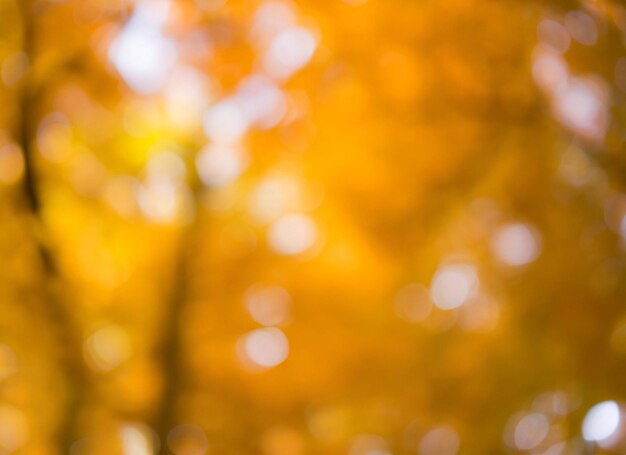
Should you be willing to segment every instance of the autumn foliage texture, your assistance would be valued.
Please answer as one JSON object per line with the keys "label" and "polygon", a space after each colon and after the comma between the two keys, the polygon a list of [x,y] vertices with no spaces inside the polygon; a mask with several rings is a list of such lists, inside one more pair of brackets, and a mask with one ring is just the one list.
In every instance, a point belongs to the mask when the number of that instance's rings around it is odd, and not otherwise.
{"label": "autumn foliage texture", "polygon": [[482,455],[491,454],[573,455],[626,454],[626,7],[615,0],[0,0],[0,454],[49,455]]}

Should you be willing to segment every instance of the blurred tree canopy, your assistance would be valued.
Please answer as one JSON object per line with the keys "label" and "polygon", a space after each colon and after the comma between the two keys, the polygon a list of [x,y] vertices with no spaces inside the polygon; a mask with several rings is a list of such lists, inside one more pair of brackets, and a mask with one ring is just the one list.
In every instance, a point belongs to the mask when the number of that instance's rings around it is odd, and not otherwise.
{"label": "blurred tree canopy", "polygon": [[325,0],[0,0],[0,254],[0,454],[53,455],[251,454],[446,455],[499,454],[578,455],[626,452],[626,6],[612,0]]}

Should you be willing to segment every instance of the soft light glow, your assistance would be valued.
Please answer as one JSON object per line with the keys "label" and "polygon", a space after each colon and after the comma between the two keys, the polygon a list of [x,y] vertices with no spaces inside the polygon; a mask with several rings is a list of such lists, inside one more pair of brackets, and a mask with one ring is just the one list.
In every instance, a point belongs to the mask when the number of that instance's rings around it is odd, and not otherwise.
{"label": "soft light glow", "polygon": [[388,442],[382,437],[378,435],[363,434],[365,435],[360,435],[355,438],[352,443],[348,455],[392,455],[388,450]]}
{"label": "soft light glow", "polygon": [[18,365],[16,356],[13,350],[6,345],[0,344],[0,380],[4,379],[14,374],[18,369]]}
{"label": "soft light glow", "polygon": [[529,263],[535,260],[538,256],[540,252],[540,247],[538,237],[533,228],[526,224],[520,223],[511,223],[500,228],[495,235],[492,244],[492,249],[500,261],[509,266],[521,266]]}
{"label": "soft light glow", "polygon": [[86,339],[84,346],[84,351],[85,357],[90,366],[97,370],[104,372],[109,371],[115,368],[130,357],[131,353],[131,343],[127,334],[119,326],[111,325],[97,330]]}
{"label": "soft light glow", "polygon": [[289,345],[288,340],[282,331],[276,328],[262,328],[250,332],[243,337],[240,343],[241,350],[240,355],[246,356],[241,361],[250,361],[257,366],[267,368],[276,366],[282,363],[287,359],[289,352]]}
{"label": "soft light glow", "polygon": [[295,24],[296,17],[291,4],[283,1],[266,1],[260,6],[255,15],[254,22],[250,35],[252,42],[258,46],[265,46],[279,32]]}
{"label": "soft light glow", "polygon": [[208,440],[204,431],[198,426],[191,424],[182,424],[172,429],[167,436],[167,445],[174,455],[205,455],[209,447]]}
{"label": "soft light glow", "polygon": [[421,440],[419,446],[419,455],[456,455],[460,446],[460,441],[458,435],[452,428],[446,427],[439,427],[429,431]]}
{"label": "soft light glow", "polygon": [[196,159],[196,166],[201,180],[207,187],[218,188],[223,187],[235,181],[243,171],[245,167],[245,161],[244,150],[241,148],[227,145],[211,144],[201,150]]}
{"label": "soft light glow", "polygon": [[480,295],[467,303],[460,308],[457,318],[458,325],[467,331],[486,332],[493,330],[498,325],[500,313],[499,305],[491,297],[484,295]]}
{"label": "soft light glow", "polygon": [[274,221],[280,217],[289,213],[312,210],[319,206],[324,196],[323,188],[319,186],[300,179],[291,173],[283,171],[272,171],[256,185],[250,194],[248,207],[250,214],[255,221],[262,225]]}
{"label": "soft light glow", "polygon": [[588,441],[599,442],[605,441],[615,434],[619,427],[621,418],[619,405],[614,401],[604,401],[592,407],[587,413],[583,421],[582,428],[583,438]]}
{"label": "soft light glow", "polygon": [[569,76],[567,64],[562,55],[551,49],[547,49],[542,46],[538,46],[533,53],[532,72],[535,82],[543,89],[550,93],[555,93],[563,89],[566,85]]}
{"label": "soft light glow", "polygon": [[289,255],[294,255],[302,253],[310,249],[314,244],[318,235],[317,228],[314,222],[309,216],[302,214],[290,214],[282,217],[272,224],[268,233],[269,242],[273,249],[279,253]]}
{"label": "soft light glow", "polygon": [[626,239],[626,213],[622,218],[620,223],[619,226],[619,232],[622,238],[625,239]]}
{"label": "soft light glow", "polygon": [[471,265],[465,264],[452,264],[450,265],[442,266],[436,273],[431,282],[430,293],[434,303],[439,309],[448,310],[457,308],[464,304],[477,290],[479,284],[475,268]]}
{"label": "soft light glow", "polygon": [[155,178],[168,178],[177,182],[184,180],[186,173],[186,167],[185,163],[179,155],[170,151],[165,151],[154,154],[149,160],[147,166],[147,172],[150,177]]}
{"label": "soft light glow", "polygon": [[542,455],[562,455],[566,453],[565,451],[567,447],[567,443],[565,442],[560,442],[550,446],[548,449],[542,452]]}
{"label": "soft light glow", "polygon": [[225,5],[227,0],[196,0],[196,4],[202,9],[205,11],[209,12],[213,12],[220,9],[221,8]]}
{"label": "soft light glow", "polygon": [[605,93],[596,80],[572,77],[563,89],[558,91],[554,95],[554,108],[556,117],[564,126],[585,137],[595,140],[601,140],[604,136],[607,127],[608,117]]}
{"label": "soft light glow", "polygon": [[207,79],[201,72],[189,67],[178,67],[172,73],[168,81],[164,92],[167,112],[170,118],[175,124],[181,128],[189,129],[196,128],[203,113],[206,109],[210,98],[208,83]]}
{"label": "soft light glow", "polygon": [[245,304],[250,314],[254,320],[260,324],[267,326],[279,325],[285,323],[288,319],[291,306],[291,298],[287,290],[279,286],[266,286],[254,285],[246,292],[245,299]]}
{"label": "soft light glow", "polygon": [[514,442],[516,447],[520,450],[530,450],[535,448],[541,444],[548,434],[549,428],[549,423],[546,417],[540,413],[530,413],[523,416],[518,422],[515,428],[514,435]]}
{"label": "soft light glow", "polygon": [[[578,77],[570,74],[566,63],[555,47],[542,44],[535,47],[533,54],[533,76],[536,82],[546,93],[550,99],[555,118],[565,127],[588,140],[601,141],[604,137],[609,122],[608,97],[608,90],[606,81],[598,76]],[[620,82],[619,77],[615,78],[619,87]]]}
{"label": "soft light glow", "polygon": [[280,32],[272,41],[263,58],[263,67],[268,74],[275,78],[280,80],[289,78],[294,73],[306,65],[312,57],[317,46],[316,39],[310,31],[301,27],[291,27]]}
{"label": "soft light glow", "polygon": [[409,284],[398,291],[394,300],[395,313],[401,318],[409,322],[416,323],[424,321],[429,316],[432,311],[432,302],[427,288],[418,284]]}
{"label": "soft light glow", "polygon": [[164,86],[168,75],[177,58],[176,44],[162,33],[162,25],[167,16],[169,8],[169,1],[144,1],[139,4],[131,18],[125,25],[121,32],[114,40],[109,50],[109,58],[116,69],[127,84],[136,92],[144,95],[156,93]]}
{"label": "soft light glow", "polygon": [[539,39],[542,43],[551,47],[555,50],[562,53],[566,51],[570,45],[570,36],[565,27],[555,20],[547,19],[540,22],[537,29],[537,32]]}
{"label": "soft light glow", "polygon": [[154,455],[153,437],[149,429],[143,425],[134,424],[125,425],[120,428],[120,435],[122,443],[123,455]]}
{"label": "soft light glow", "polygon": [[294,209],[297,207],[295,198],[299,191],[298,183],[294,179],[287,177],[275,177],[263,180],[253,191],[250,198],[250,212],[253,218],[260,223],[264,224],[274,220],[283,215],[290,209]]}
{"label": "soft light glow", "polygon": [[137,197],[139,206],[146,217],[151,220],[158,223],[167,223],[171,222],[176,218],[179,208],[179,199],[176,185],[171,179],[165,178],[150,178],[145,184],[139,187]]}
{"label": "soft light glow", "polygon": [[0,406],[0,453],[4,454],[8,454],[12,453],[24,445],[29,440],[29,432],[28,423],[22,412],[11,406]]}
{"label": "soft light glow", "polygon": [[598,36],[598,28],[593,18],[587,14],[581,11],[574,11],[566,14],[565,19],[565,24],[569,33],[575,41],[584,45],[590,46],[596,43]]}
{"label": "soft light glow", "polygon": [[217,143],[228,144],[234,144],[239,142],[247,132],[248,126],[248,121],[243,111],[239,105],[235,100],[227,99],[212,106],[206,113],[203,120],[204,131],[208,138]]}
{"label": "soft light glow", "polygon": [[573,399],[569,394],[564,391],[555,391],[551,396],[551,404],[552,409],[556,414],[561,415],[565,415],[574,410],[576,406],[576,404]]}
{"label": "soft light glow", "polygon": [[247,78],[239,85],[236,95],[236,100],[249,123],[253,124],[261,129],[268,129],[277,125],[285,115],[287,105],[285,96],[281,89],[268,77],[261,75],[254,75]]}

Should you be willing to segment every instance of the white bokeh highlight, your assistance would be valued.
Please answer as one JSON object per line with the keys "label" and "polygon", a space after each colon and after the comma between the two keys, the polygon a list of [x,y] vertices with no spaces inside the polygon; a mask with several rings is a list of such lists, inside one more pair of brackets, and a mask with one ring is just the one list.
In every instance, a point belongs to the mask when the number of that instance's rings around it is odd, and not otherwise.
{"label": "white bokeh highlight", "polygon": [[451,264],[440,267],[433,277],[430,288],[430,294],[435,306],[444,310],[449,310],[457,308],[466,303],[477,291],[479,284],[475,266],[467,264]]}
{"label": "white bokeh highlight", "polygon": [[585,440],[593,442],[601,442],[605,441],[615,434],[620,426],[621,416],[619,405],[614,401],[604,401],[593,406],[587,413],[583,421],[582,428],[582,433]]}
{"label": "white bokeh highlight", "polygon": [[318,230],[316,224],[310,216],[296,213],[283,216],[274,222],[270,227],[268,233],[268,238],[270,245],[276,252],[286,255],[297,255],[305,252],[313,247],[318,237]]}
{"label": "white bokeh highlight", "polygon": [[244,335],[240,340],[238,344],[238,354],[241,362],[246,366],[265,368],[269,368],[277,366],[284,362],[287,358],[289,354],[289,342],[285,335],[280,329],[269,327],[254,330]]}
{"label": "white bokeh highlight", "polygon": [[539,446],[547,436],[549,431],[549,422],[545,415],[538,413],[529,413],[521,417],[515,426],[514,437],[514,446],[520,450],[530,450]]}
{"label": "white bokeh highlight", "polygon": [[267,326],[272,326],[284,324],[289,320],[292,302],[291,297],[288,291],[282,287],[274,285],[267,286],[253,285],[245,294],[244,301],[247,309],[250,315],[257,323]]}
{"label": "white bokeh highlight", "polygon": [[220,188],[232,183],[237,179],[246,167],[246,156],[242,147],[222,144],[210,144],[202,149],[196,157],[196,165],[199,177],[204,184],[211,188]]}
{"label": "white bokeh highlight", "polygon": [[527,224],[523,223],[510,223],[499,228],[495,234],[491,246],[494,253],[501,262],[509,266],[522,266],[532,262],[539,256],[541,247],[539,236],[534,228]]}
{"label": "white bokeh highlight", "polygon": [[177,48],[175,42],[164,34],[162,29],[169,13],[169,1],[161,0],[159,1],[144,1],[139,3],[130,19],[113,41],[109,49],[109,59],[122,78],[135,92],[145,95],[153,94],[162,89],[166,82],[167,78],[177,59]]}
{"label": "white bokeh highlight", "polygon": [[317,41],[313,33],[305,28],[295,26],[283,30],[276,35],[271,42],[263,57],[262,63],[263,67],[267,74],[279,80],[287,79],[309,62],[313,55],[317,46]]}

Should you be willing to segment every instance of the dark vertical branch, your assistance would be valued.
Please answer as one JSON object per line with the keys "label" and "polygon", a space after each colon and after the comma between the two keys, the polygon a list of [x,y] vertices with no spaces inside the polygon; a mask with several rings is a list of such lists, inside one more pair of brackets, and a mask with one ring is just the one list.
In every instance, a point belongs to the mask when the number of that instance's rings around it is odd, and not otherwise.
{"label": "dark vertical branch", "polygon": [[184,308],[188,295],[188,262],[187,257],[190,249],[187,238],[187,234],[183,234],[182,246],[174,265],[174,279],[163,314],[163,330],[158,353],[161,365],[161,373],[163,381],[160,402],[156,411],[154,425],[161,442],[160,454],[168,454],[166,438],[169,431],[175,423],[176,405],[178,392],[181,386],[183,364],[181,359],[182,349],[182,343],[180,326]]}
{"label": "dark vertical branch", "polygon": [[[185,365],[183,359],[184,350],[182,332],[182,326],[184,322],[185,313],[190,294],[192,266],[196,253],[198,233],[202,225],[200,213],[196,213],[194,218],[181,234],[181,239],[176,258],[173,264],[173,275],[168,296],[164,302],[163,323],[163,329],[157,348],[163,382],[160,400],[153,419],[154,429],[160,440],[159,455],[170,455],[167,446],[167,436],[172,427],[177,424],[177,404],[180,393],[184,386]],[[196,184],[192,189],[197,212],[200,212],[198,193],[199,189]]]}
{"label": "dark vertical branch", "polygon": [[40,208],[40,204],[31,148],[31,141],[33,137],[33,127],[31,119],[35,101],[32,88],[31,78],[29,74],[34,61],[34,43],[33,8],[30,0],[17,1],[21,8],[22,26],[22,47],[23,51],[27,57],[29,67],[24,76],[20,87],[19,110],[19,125],[17,131],[16,138],[19,142],[23,152],[25,165],[23,183],[24,194],[31,212],[38,215]]}
{"label": "dark vertical branch", "polygon": [[[40,188],[34,160],[33,145],[36,129],[36,111],[38,100],[32,77],[32,70],[28,69],[24,77],[18,91],[18,111],[15,138],[21,146],[24,160],[23,192],[26,208],[34,225],[33,236],[41,263],[41,274],[35,284],[41,295],[41,314],[51,326],[58,351],[59,368],[63,373],[67,389],[64,408],[58,423],[55,445],[57,454],[67,454],[76,437],[76,425],[84,391],[85,373],[81,355],[81,337],[63,294],[66,290],[61,278],[54,255],[47,242],[46,226],[42,216]],[[19,0],[23,40],[22,47],[28,59],[29,69],[34,65],[36,57],[35,41],[36,35],[35,22],[36,14],[32,0]]]}

